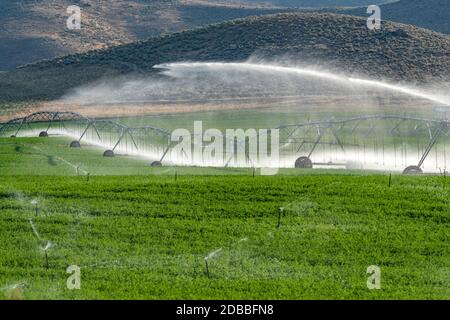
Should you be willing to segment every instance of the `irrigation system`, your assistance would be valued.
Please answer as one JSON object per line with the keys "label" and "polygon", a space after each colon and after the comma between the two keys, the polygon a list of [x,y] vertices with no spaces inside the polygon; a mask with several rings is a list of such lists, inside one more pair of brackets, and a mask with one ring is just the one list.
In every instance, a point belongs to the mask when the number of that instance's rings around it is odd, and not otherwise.
{"label": "irrigation system", "polygon": [[[280,167],[311,168],[328,166],[344,167],[348,169],[400,169],[405,174],[418,174],[425,171],[435,172],[445,170],[450,163],[450,119],[430,119],[403,115],[369,115],[342,119],[334,119],[311,121],[298,124],[290,124],[278,126],[279,136]],[[82,142],[99,146],[104,148],[103,157],[113,157],[118,153],[141,155],[152,159],[151,166],[161,166],[165,162],[174,165],[197,165],[214,166],[213,163],[194,163],[188,155],[174,155],[170,152],[174,145],[171,139],[171,131],[153,126],[130,127],[110,119],[99,119],[89,118],[75,112],[36,112],[24,117],[13,119],[0,125],[0,136],[8,137],[31,136],[47,137],[51,134],[68,136],[74,139],[68,146],[72,148],[80,148]],[[226,161],[225,166],[250,167],[264,166],[251,160],[253,150],[233,139],[234,150],[244,149],[246,160],[240,163]],[[201,149],[207,148],[208,143],[202,141]]]}

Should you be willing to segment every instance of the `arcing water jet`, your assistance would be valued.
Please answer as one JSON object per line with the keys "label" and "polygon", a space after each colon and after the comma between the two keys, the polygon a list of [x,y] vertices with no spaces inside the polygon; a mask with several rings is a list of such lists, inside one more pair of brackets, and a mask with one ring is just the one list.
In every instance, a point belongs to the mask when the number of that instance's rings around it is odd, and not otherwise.
{"label": "arcing water jet", "polygon": [[163,73],[169,76],[175,77],[179,77],[186,72],[203,70],[217,72],[232,71],[273,73],[278,74],[285,74],[314,77],[328,80],[342,84],[357,85],[364,87],[369,87],[391,91],[411,96],[428,100],[443,105],[450,105],[450,98],[443,95],[435,94],[426,92],[420,89],[413,88],[372,80],[355,78],[323,71],[320,71],[306,68],[281,66],[268,64],[261,64],[246,62],[232,63],[218,62],[180,62],[178,63],[170,63],[157,65],[153,67],[159,69],[164,69]]}

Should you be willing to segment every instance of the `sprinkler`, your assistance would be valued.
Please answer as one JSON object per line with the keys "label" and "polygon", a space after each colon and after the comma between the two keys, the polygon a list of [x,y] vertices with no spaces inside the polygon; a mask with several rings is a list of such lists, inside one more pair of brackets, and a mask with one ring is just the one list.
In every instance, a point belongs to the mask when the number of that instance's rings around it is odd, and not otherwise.
{"label": "sprinkler", "polygon": [[37,200],[33,200],[32,199],[31,204],[35,206],[34,208],[35,210],[34,209],[35,213],[35,216],[39,215],[38,214],[39,209],[38,206],[38,202]]}
{"label": "sprinkler", "polygon": [[284,210],[284,208],[282,207],[279,208],[278,219],[277,228],[280,228],[281,224],[281,215],[283,214]]}
{"label": "sprinkler", "polygon": [[49,268],[48,255],[48,250],[52,247],[52,243],[49,241],[48,241],[45,247],[40,247],[40,249],[44,251],[45,265],[46,270],[50,269]]}
{"label": "sprinkler", "polygon": [[[44,253],[45,264],[44,265],[47,270],[49,269],[48,255],[48,251],[53,245],[51,241],[47,241],[46,245],[44,246],[41,245],[40,244],[39,249],[43,251]],[[32,219],[29,219],[29,222],[32,228],[33,232],[37,238],[42,244],[43,240],[39,234],[36,228]]]}
{"label": "sprinkler", "polygon": [[209,268],[208,265],[208,260],[206,256],[205,258],[205,265],[207,277],[210,278]]}
{"label": "sprinkler", "polygon": [[392,175],[392,173],[390,173],[389,176],[389,185],[388,183],[389,187],[391,187]]}
{"label": "sprinkler", "polygon": [[87,172],[87,177],[86,175],[87,179],[86,177],[88,183],[90,180],[90,174],[91,173]]}
{"label": "sprinkler", "polygon": [[222,248],[220,248],[210,253],[204,258],[205,262],[205,267],[208,278],[210,278],[210,274],[208,261],[215,256],[220,252],[222,251]]}
{"label": "sprinkler", "polygon": [[169,75],[176,73],[199,71],[207,70],[210,72],[235,71],[236,70],[248,72],[263,72],[275,75],[279,74],[283,75],[306,76],[329,81],[355,86],[367,87],[377,89],[381,89],[424,99],[437,103],[446,105],[450,104],[448,98],[443,97],[416,88],[394,85],[380,81],[356,78],[334,73],[306,68],[284,66],[280,66],[272,64],[261,64],[245,62],[180,62],[176,63],[167,63],[156,65],[152,68],[159,69],[165,69],[165,73]]}

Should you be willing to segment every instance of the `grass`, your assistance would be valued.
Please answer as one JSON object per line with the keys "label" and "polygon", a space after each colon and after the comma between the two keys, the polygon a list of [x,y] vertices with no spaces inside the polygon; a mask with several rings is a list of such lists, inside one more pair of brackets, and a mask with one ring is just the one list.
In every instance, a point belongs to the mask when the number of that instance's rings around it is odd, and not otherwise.
{"label": "grass", "polygon": [[[333,170],[323,171],[307,171],[287,170],[274,177],[253,176],[243,168],[237,175],[218,175],[219,169],[188,168],[175,179],[172,173],[164,175],[154,171],[173,168],[148,168],[144,162],[124,157],[103,160],[96,149],[71,150],[57,147],[66,143],[60,139],[17,138],[13,143],[21,143],[28,156],[15,154],[15,147],[6,144],[7,139],[1,141],[0,200],[0,285],[4,298],[42,299],[347,299],[450,299],[449,206],[450,192],[448,179],[437,176],[408,177],[395,175],[390,189],[387,176]],[[90,180],[65,171],[62,164],[50,165],[46,154],[58,151],[71,161],[84,160],[83,164],[94,173],[96,167],[111,165],[123,175],[117,176],[93,174]],[[66,289],[66,268],[70,265],[81,266],[81,290]],[[367,268],[370,264],[381,267],[381,290],[367,290]],[[49,270],[45,268],[44,253],[38,248],[49,240],[55,245],[48,250]],[[223,250],[208,260],[210,276],[206,274],[204,257],[218,249]],[[276,228],[280,206],[285,208],[280,228]],[[6,287],[23,283],[21,293]],[[41,240],[32,231],[29,218],[33,220]],[[36,216],[33,200],[37,201],[39,210]],[[34,147],[40,148],[42,152],[33,154]]]}

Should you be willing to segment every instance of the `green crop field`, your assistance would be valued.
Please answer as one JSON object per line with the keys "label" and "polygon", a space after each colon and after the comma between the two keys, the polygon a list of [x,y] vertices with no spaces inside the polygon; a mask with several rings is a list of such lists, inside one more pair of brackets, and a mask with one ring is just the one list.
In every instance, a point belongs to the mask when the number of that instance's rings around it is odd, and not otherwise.
{"label": "green crop field", "polygon": [[[0,297],[27,299],[198,299],[378,299],[383,298],[450,299],[450,180],[441,176],[407,176],[393,175],[391,186],[387,175],[337,170],[306,170],[283,169],[278,176],[253,176],[249,169],[183,168],[149,168],[147,160],[127,157],[103,158],[99,148],[68,149],[66,138],[1,138],[0,146]],[[70,274],[65,271],[71,264],[80,267],[81,289],[69,290],[66,285]],[[381,289],[369,290],[367,267],[377,265],[381,271]],[[74,165],[83,170],[78,177]],[[278,225],[279,209],[284,208]]]}

